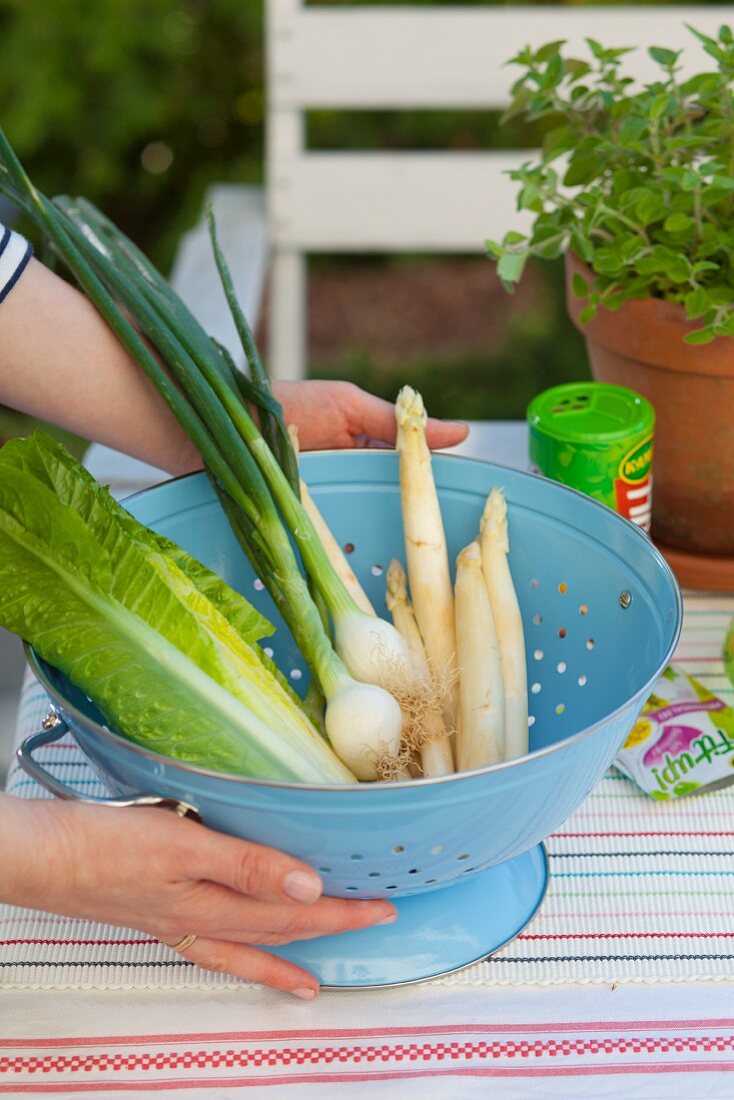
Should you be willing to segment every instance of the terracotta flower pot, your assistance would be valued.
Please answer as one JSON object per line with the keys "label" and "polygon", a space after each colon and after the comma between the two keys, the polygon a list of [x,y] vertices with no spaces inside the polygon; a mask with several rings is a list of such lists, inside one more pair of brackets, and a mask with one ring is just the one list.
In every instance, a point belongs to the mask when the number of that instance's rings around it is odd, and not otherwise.
{"label": "terracotta flower pot", "polygon": [[734,588],[734,338],[720,337],[709,344],[698,347],[684,343],[683,336],[695,326],[686,320],[681,306],[658,299],[629,300],[615,313],[600,307],[594,319],[582,325],[577,318],[586,303],[574,295],[570,286],[574,272],[589,278],[589,271],[576,256],[566,255],[567,304],[571,319],[586,339],[593,378],[624,385],[648,397],[656,411],[653,470],[654,479],[652,537],[670,557],[682,583],[699,587]]}

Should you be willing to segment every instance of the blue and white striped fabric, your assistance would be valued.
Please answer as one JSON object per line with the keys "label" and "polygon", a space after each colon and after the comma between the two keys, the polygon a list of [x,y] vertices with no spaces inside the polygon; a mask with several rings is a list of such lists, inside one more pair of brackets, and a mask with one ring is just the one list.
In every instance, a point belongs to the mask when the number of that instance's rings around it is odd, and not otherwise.
{"label": "blue and white striped fabric", "polygon": [[32,247],[21,235],[7,228],[0,224],[0,304],[4,300],[20,277],[32,254]]}

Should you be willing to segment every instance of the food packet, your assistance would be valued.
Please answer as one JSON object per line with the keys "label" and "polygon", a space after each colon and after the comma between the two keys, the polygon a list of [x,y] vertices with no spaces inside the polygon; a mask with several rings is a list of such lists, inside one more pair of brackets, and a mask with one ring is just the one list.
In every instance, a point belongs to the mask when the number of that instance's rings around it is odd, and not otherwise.
{"label": "food packet", "polygon": [[734,709],[678,666],[670,665],[663,671],[614,764],[653,799],[667,800],[722,787],[734,781]]}

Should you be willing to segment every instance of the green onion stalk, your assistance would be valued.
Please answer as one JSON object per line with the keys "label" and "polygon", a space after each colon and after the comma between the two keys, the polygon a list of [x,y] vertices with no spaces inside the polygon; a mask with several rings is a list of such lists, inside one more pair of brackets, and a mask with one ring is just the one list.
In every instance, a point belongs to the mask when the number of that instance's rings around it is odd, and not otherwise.
{"label": "green onion stalk", "polygon": [[[408,677],[411,665],[404,641],[390,623],[366,614],[357,605],[333,567],[309,516],[301,504],[297,489],[298,473],[294,458],[293,473],[284,471],[239,394],[211,361],[212,357],[190,343],[183,349],[179,340],[160,339],[154,313],[162,323],[167,318],[160,306],[161,296],[143,301],[130,284],[135,272],[125,263],[125,251],[108,244],[113,260],[109,272],[110,285],[141,324],[145,332],[168,359],[182,387],[191,387],[191,372],[197,368],[221,403],[234,429],[256,463],[295,540],[307,570],[333,618],[336,637],[336,647],[352,675],[361,680],[390,688],[396,680]],[[248,359],[262,373],[262,368],[249,327],[244,316],[237,306],[236,321]],[[211,214],[210,229],[218,265],[227,275],[227,285],[232,289],[225,263],[217,244]],[[176,370],[182,355],[188,352],[190,358],[183,369]],[[80,220],[80,228],[89,233],[89,224]],[[294,453],[286,437],[288,454]],[[74,207],[65,200],[66,207],[73,212]]]}
{"label": "green onion stalk", "polygon": [[[98,216],[88,217],[89,205],[47,198],[34,187],[0,129],[0,189],[35,221],[127,350],[146,373],[200,453],[207,468],[236,511],[235,533],[271,592],[327,701],[325,726],[333,748],[361,779],[376,778],[380,759],[397,755],[402,725],[399,703],[384,688],[411,667],[404,642],[391,625],[359,610],[335,572],[290,481],[247,408],[245,394],[256,391],[267,420],[276,413],[262,386],[239,385],[237,373],[173,292],[130,243],[120,247],[120,234]],[[335,652],[278,513],[278,505],[308,571],[334,619],[337,648]],[[173,375],[174,382],[122,311],[118,301],[139,326]],[[250,333],[245,351],[251,361],[254,344]],[[237,328],[247,325],[240,313]]]}

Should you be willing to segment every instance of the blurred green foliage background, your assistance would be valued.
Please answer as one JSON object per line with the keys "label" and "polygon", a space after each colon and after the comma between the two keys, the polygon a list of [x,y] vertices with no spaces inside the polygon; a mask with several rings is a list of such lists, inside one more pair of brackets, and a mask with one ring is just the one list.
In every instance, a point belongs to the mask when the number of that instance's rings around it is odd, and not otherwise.
{"label": "blurred green foliage background", "polygon": [[[46,192],[83,194],[99,205],[142,247],[164,272],[169,269],[180,234],[197,219],[206,186],[213,181],[263,182],[263,0],[0,0],[0,122],[33,178]],[[544,386],[587,375],[583,343],[565,317],[560,267],[547,264],[528,273],[531,290],[510,309],[487,261],[470,286],[454,278],[451,287],[456,312],[445,323],[455,330],[450,346],[434,351],[431,335],[391,356],[375,351],[369,334],[381,331],[380,314],[364,319],[341,341],[312,345],[311,374],[350,378],[392,399],[398,384],[410,382],[422,389],[431,410],[439,415],[469,417],[522,417],[528,400]],[[501,127],[497,116],[480,112],[314,112],[309,121],[309,143],[319,148],[472,148],[532,145],[539,135]],[[423,257],[319,257],[312,267],[315,314],[329,310],[328,289],[333,271],[348,270],[352,280],[374,280],[399,271],[404,293],[415,270],[429,270],[442,282],[445,261]],[[485,309],[487,340],[470,322]],[[469,292],[479,278],[487,297]],[[635,44],[633,24],[626,44]],[[10,431],[0,417],[0,434]],[[462,331],[473,334],[462,346]]]}

